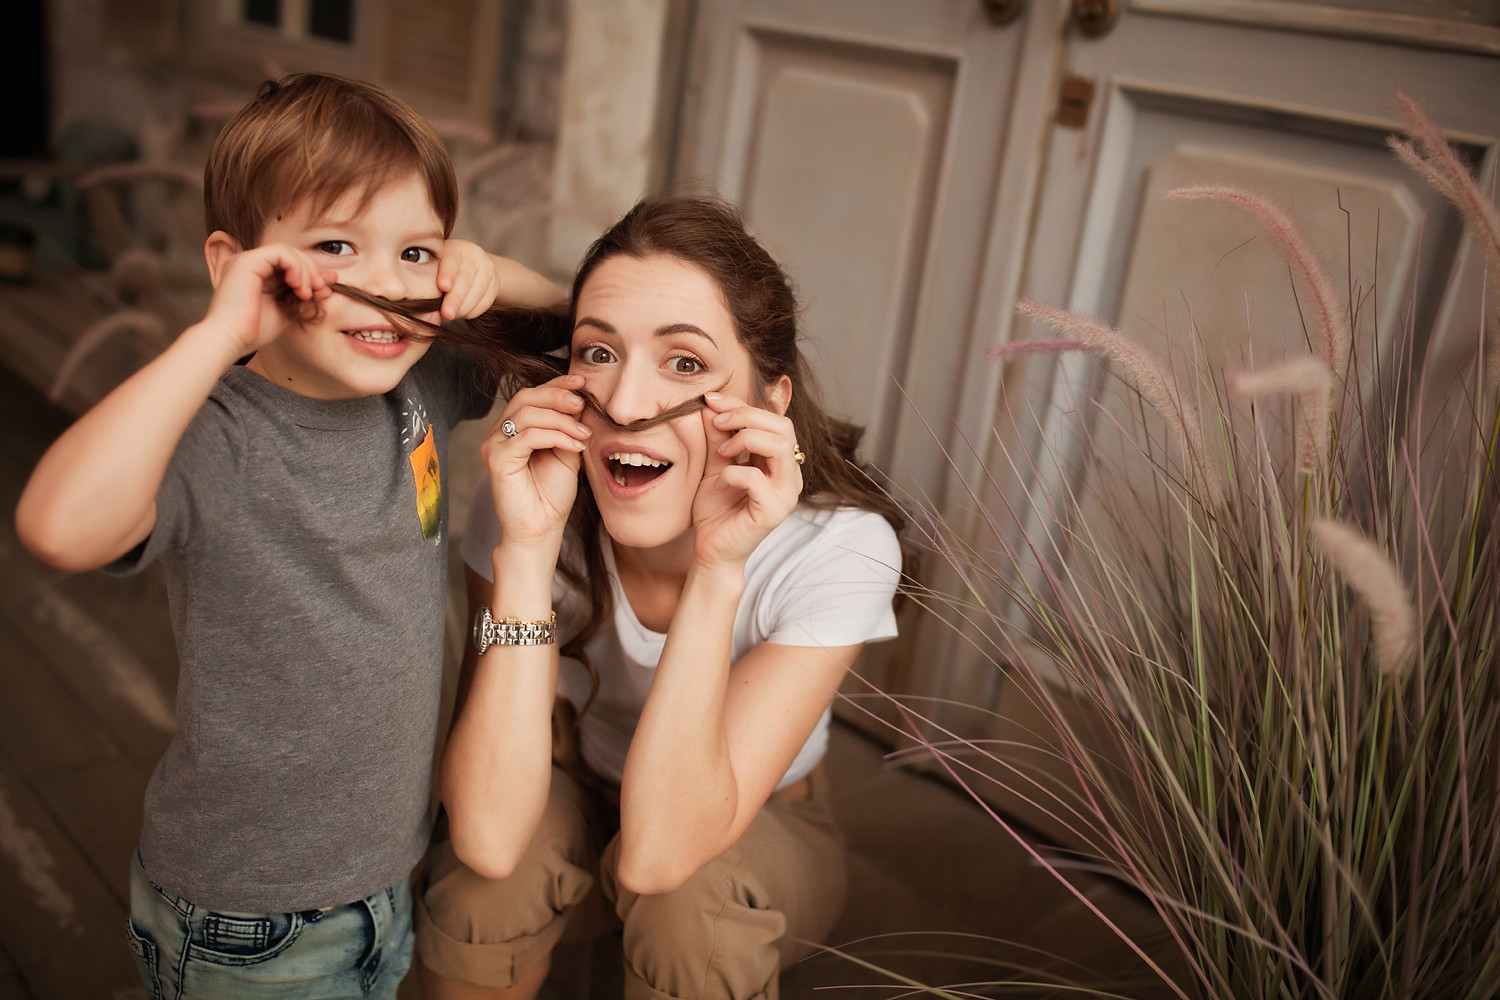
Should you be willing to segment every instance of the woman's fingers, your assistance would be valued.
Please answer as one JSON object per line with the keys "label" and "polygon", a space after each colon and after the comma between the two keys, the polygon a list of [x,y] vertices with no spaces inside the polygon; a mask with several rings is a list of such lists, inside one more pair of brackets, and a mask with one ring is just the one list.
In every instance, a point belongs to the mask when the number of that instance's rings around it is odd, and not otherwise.
{"label": "woman's fingers", "polygon": [[756,428],[747,428],[736,432],[717,447],[718,452],[732,459],[740,455],[752,455],[762,459],[778,472],[783,470],[789,462],[795,468],[795,441],[786,433]]}
{"label": "woman's fingers", "polygon": [[567,414],[541,407],[523,407],[514,414],[497,421],[486,435],[485,448],[486,454],[507,467],[516,468],[524,466],[536,452],[554,449],[578,453],[586,447],[591,431]]}
{"label": "woman's fingers", "polygon": [[509,457],[513,468],[524,465],[533,453],[556,448],[576,453],[585,447],[592,431],[577,418],[584,404],[572,389],[575,383],[582,385],[581,377],[564,375],[543,385],[518,391],[489,430],[484,445],[485,451],[500,460]]}

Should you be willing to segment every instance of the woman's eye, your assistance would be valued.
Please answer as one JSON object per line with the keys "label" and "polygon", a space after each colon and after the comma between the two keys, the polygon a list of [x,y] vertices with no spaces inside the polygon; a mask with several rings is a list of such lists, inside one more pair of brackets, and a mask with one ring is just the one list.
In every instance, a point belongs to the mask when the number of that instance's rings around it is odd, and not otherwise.
{"label": "woman's eye", "polygon": [[355,252],[352,244],[347,241],[339,240],[328,240],[317,244],[316,249],[322,253],[338,256],[351,255]]}
{"label": "woman's eye", "polygon": [[435,254],[431,250],[420,247],[409,247],[402,251],[401,259],[406,262],[420,264],[425,264],[430,262],[435,259]]}
{"label": "woman's eye", "polygon": [[614,361],[614,356],[607,348],[596,345],[583,347],[579,355],[584,362],[590,364],[606,364]]}
{"label": "woman's eye", "polygon": [[696,358],[688,356],[680,356],[671,360],[670,365],[673,371],[679,374],[692,375],[700,373],[706,370],[706,366]]}

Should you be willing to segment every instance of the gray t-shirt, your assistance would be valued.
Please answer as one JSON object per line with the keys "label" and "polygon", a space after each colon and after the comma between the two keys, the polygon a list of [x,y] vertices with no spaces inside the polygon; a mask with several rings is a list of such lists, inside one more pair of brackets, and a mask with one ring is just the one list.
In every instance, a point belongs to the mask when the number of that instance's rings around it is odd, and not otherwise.
{"label": "gray t-shirt", "polygon": [[333,403],[295,395],[242,366],[227,370],[183,437],[158,494],[156,527],[143,546],[109,568],[130,573],[160,557],[168,571],[171,614],[180,662],[176,734],[147,786],[141,849],[147,875],[163,888],[213,910],[287,912],[349,903],[406,877],[427,843],[430,777],[441,687],[447,535],[446,447],[449,429],[460,419],[484,415],[491,395],[453,350],[436,343],[391,393]]}

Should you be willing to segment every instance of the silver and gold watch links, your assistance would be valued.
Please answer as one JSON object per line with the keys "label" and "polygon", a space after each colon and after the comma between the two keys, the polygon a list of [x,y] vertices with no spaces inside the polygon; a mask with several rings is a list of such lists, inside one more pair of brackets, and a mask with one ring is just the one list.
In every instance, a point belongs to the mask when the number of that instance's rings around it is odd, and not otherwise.
{"label": "silver and gold watch links", "polygon": [[481,656],[492,645],[543,645],[556,643],[556,615],[553,611],[546,620],[522,621],[516,618],[493,619],[489,607],[481,606],[476,614],[472,634],[474,647]]}

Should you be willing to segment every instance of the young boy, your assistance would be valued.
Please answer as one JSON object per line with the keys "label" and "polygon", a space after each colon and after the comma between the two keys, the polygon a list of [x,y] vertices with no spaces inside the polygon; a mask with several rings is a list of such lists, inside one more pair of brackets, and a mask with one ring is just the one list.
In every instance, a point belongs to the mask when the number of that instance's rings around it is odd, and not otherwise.
{"label": "young boy", "polygon": [[205,318],[73,425],[38,463],[15,514],[20,537],[40,558],[61,569],[133,572],[160,557],[167,567],[172,618],[180,660],[176,734],[147,788],[144,829],[133,869],[129,939],[151,997],[393,997],[412,956],[407,875],[428,840],[429,786],[441,683],[448,431],[457,420],[484,415],[493,393],[450,346],[412,337],[382,312],[331,290],[336,281],[391,299],[442,297],[442,318],[477,315],[501,292],[517,306],[557,307],[564,293],[534,272],[451,239],[458,195],[451,165],[438,137],[410,108],[376,87],[332,76],[302,75],[269,85],[227,124],[213,145],[205,175],[206,257],[215,291]]}

